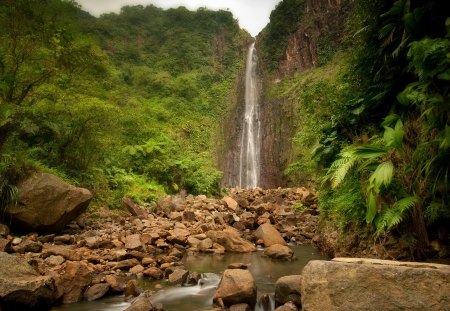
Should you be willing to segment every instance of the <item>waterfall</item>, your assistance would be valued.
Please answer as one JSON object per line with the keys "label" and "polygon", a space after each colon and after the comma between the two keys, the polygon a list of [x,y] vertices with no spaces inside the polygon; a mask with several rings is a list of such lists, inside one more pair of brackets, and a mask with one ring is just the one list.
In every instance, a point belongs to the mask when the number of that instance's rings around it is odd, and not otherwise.
{"label": "waterfall", "polygon": [[259,186],[260,172],[260,123],[259,114],[258,91],[257,62],[255,43],[252,43],[249,48],[247,56],[245,84],[245,108],[240,145],[239,172],[239,187],[244,188],[253,188]]}

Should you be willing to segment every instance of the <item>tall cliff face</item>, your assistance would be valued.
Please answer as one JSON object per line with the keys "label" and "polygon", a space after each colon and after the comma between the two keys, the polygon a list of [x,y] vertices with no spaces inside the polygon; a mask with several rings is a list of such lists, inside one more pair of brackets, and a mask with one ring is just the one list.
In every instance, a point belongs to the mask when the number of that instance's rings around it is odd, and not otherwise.
{"label": "tall cliff face", "polygon": [[[261,97],[261,114],[262,132],[261,187],[270,188],[289,185],[289,180],[284,176],[283,172],[292,160],[292,139],[297,129],[296,113],[294,104],[287,99],[276,97],[271,94],[270,89],[281,79],[296,72],[300,74],[317,66],[326,61],[328,54],[332,54],[339,46],[344,35],[346,19],[351,5],[351,0],[306,0],[304,4],[303,13],[295,30],[287,36],[287,43],[281,59],[279,59],[274,70],[269,72],[270,65],[262,63],[260,68],[263,79],[263,93]],[[263,49],[267,39],[261,36],[257,38],[257,45]]]}
{"label": "tall cliff face", "polygon": [[295,72],[300,72],[318,66],[329,51],[335,50],[339,45],[344,33],[345,21],[349,9],[350,1],[342,0],[307,0],[305,3],[304,14],[300,21],[296,30],[288,36],[286,49],[283,58],[279,62],[274,77],[278,79]]}

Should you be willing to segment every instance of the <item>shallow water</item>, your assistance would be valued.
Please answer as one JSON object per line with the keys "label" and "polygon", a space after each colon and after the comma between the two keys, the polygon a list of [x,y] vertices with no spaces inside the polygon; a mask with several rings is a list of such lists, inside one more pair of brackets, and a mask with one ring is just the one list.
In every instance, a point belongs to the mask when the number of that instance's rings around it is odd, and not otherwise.
{"label": "shallow water", "polygon": [[[308,246],[291,246],[297,259],[291,262],[275,261],[263,256],[262,250],[252,253],[229,253],[222,255],[216,255],[200,253],[194,253],[184,257],[183,262],[187,270],[202,273],[202,278],[197,286],[169,287],[166,281],[143,281],[142,285],[148,289],[154,289],[155,284],[162,284],[165,288],[154,293],[152,297],[152,301],[162,303],[166,311],[185,311],[206,310],[212,308],[212,298],[220,280],[220,273],[224,271],[230,263],[239,262],[249,264],[249,269],[252,273],[256,281],[259,297],[263,294],[269,294],[270,300],[270,305],[257,304],[254,311],[268,311],[274,309],[273,295],[274,291],[274,284],[279,277],[287,275],[299,274],[308,261],[316,259],[326,259],[318,250]],[[123,301],[123,296],[115,296],[92,302],[85,302],[62,306],[51,310],[78,311],[84,310],[115,311],[122,311],[128,307],[129,303]]]}

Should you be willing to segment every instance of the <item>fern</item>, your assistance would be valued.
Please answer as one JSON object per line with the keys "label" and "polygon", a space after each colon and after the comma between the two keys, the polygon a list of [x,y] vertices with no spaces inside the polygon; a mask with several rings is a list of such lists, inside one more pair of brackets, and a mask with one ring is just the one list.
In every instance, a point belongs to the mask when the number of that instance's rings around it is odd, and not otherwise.
{"label": "fern", "polygon": [[384,212],[381,214],[380,218],[376,223],[377,230],[377,234],[381,234],[382,232],[390,230],[395,227],[403,221],[406,213],[416,204],[418,203],[418,198],[415,196],[410,196],[401,199],[397,201],[389,208],[384,209]]}

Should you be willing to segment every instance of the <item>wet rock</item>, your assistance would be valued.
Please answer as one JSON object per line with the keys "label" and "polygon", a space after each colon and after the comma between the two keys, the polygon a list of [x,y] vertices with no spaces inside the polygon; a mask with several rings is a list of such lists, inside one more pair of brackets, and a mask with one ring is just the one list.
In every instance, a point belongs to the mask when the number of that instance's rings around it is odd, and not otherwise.
{"label": "wet rock", "polygon": [[83,295],[85,300],[89,301],[93,301],[101,298],[107,293],[109,289],[109,285],[105,283],[100,283],[92,286],[87,289]]}
{"label": "wet rock", "polygon": [[302,275],[291,275],[289,276],[285,276],[278,279],[275,284],[275,301],[280,304],[284,304],[290,301],[292,301],[295,305],[300,306],[301,304],[301,287]]}
{"label": "wet rock", "polygon": [[336,258],[331,261],[312,260],[306,265],[302,273],[302,282],[301,295],[303,308],[310,311],[321,310],[387,310],[450,310],[450,266],[427,263],[403,262],[384,260],[354,258]]}
{"label": "wet rock", "polygon": [[183,269],[176,269],[169,275],[168,279],[169,283],[174,284],[172,285],[180,284],[184,284],[186,281],[189,274],[189,271],[187,271]]}
{"label": "wet rock", "polygon": [[68,261],[65,265],[65,270],[64,274],[60,275],[54,274],[55,283],[57,290],[55,295],[58,300],[62,296],[62,303],[72,303],[76,302],[81,301],[84,292],[88,285],[90,285],[92,280],[92,273],[86,263],[80,262],[74,262]]}
{"label": "wet rock", "polygon": [[259,239],[263,240],[265,246],[267,247],[271,246],[275,244],[286,245],[286,243],[279,232],[275,227],[268,223],[264,223],[266,224],[263,224],[255,231],[254,236]]}
{"label": "wet rock", "polygon": [[126,284],[125,279],[114,275],[107,275],[105,278],[106,283],[108,284],[113,291],[118,292],[123,292],[126,286]]}
{"label": "wet rock", "polygon": [[269,257],[273,259],[284,260],[292,260],[293,258],[293,252],[288,246],[277,244],[273,244],[273,245],[269,247],[264,250],[264,254]]}
{"label": "wet rock", "polygon": [[141,296],[137,298],[136,298],[128,308],[123,311],[155,311],[157,310],[153,305],[150,298],[145,296]]}
{"label": "wet rock", "polygon": [[52,232],[60,231],[69,223],[85,211],[90,202],[92,195],[89,190],[75,187],[66,183],[57,177],[53,175],[45,173],[35,173],[19,185],[18,207],[11,207],[6,210],[7,215],[12,219],[12,226],[23,231]]}
{"label": "wet rock", "polygon": [[226,251],[237,252],[251,252],[256,251],[255,246],[250,242],[240,237],[239,233],[233,229],[226,229],[222,231],[209,231],[205,234],[215,243],[219,244],[224,247]]}
{"label": "wet rock", "polygon": [[142,292],[142,290],[136,280],[129,280],[126,284],[124,291],[124,294],[126,298],[129,297],[135,297],[139,296]]}
{"label": "wet rock", "polygon": [[192,285],[194,285],[198,284],[198,283],[201,278],[201,274],[196,272],[191,272],[193,273],[189,273],[188,277],[185,283]]}
{"label": "wet rock", "polygon": [[49,309],[53,301],[54,284],[53,279],[49,276],[41,276],[33,267],[28,264],[26,260],[0,251],[0,309],[11,310],[44,309]]}
{"label": "wet rock", "polygon": [[43,247],[42,244],[42,243],[29,240],[24,240],[26,241],[23,241],[19,244],[18,245],[13,247],[13,249],[15,252],[23,254],[24,253],[28,252],[37,253],[41,252]]}
{"label": "wet rock", "polygon": [[256,285],[254,279],[252,275],[249,270],[232,269],[228,269],[224,271],[223,275],[213,299],[214,302],[218,303],[222,302],[225,306],[229,306],[241,303],[246,303],[252,306],[254,306],[256,302]]}

